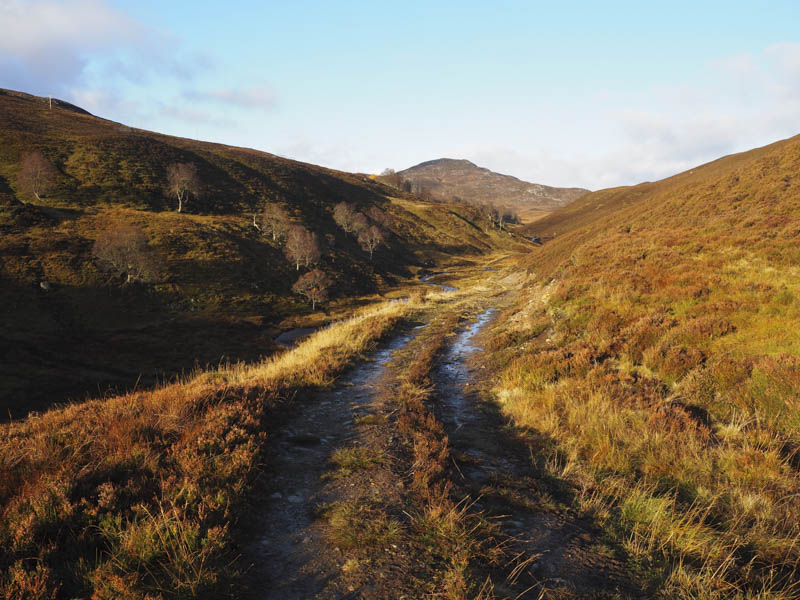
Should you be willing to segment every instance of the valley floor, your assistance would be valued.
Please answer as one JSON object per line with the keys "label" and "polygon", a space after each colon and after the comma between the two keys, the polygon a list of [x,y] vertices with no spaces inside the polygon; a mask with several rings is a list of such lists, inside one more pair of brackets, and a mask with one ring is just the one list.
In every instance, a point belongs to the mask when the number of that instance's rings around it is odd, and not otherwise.
{"label": "valley floor", "polygon": [[[613,406],[591,415],[593,400],[547,404],[548,397],[524,392],[519,381],[538,371],[519,362],[519,357],[546,355],[558,342],[557,325],[538,313],[550,290],[533,287],[512,256],[496,256],[479,263],[452,265],[384,303],[368,306],[300,341],[297,346],[262,363],[221,368],[163,388],[55,410],[0,429],[0,495],[4,508],[0,545],[5,570],[0,589],[7,597],[326,599],[451,598],[794,598],[796,572],[787,561],[770,567],[740,546],[718,565],[713,557],[694,560],[711,536],[735,534],[720,517],[699,511],[697,500],[683,514],[673,488],[649,488],[621,483],[623,475],[590,480],[586,466],[603,445],[588,440],[586,452],[567,454],[570,444],[590,430],[570,423],[614,416]],[[672,401],[645,407],[657,420]],[[574,410],[562,423],[546,411]],[[633,397],[642,392],[633,379],[625,390]],[[685,440],[694,421],[681,421]],[[552,394],[559,386],[540,387]]]}
{"label": "valley floor", "polygon": [[511,428],[487,396],[489,382],[482,342],[487,324],[509,303],[519,279],[498,274],[488,280],[486,266],[456,284],[463,287],[420,311],[366,360],[345,373],[334,387],[294,401],[292,410],[268,444],[268,473],[240,528],[246,572],[247,597],[261,599],[451,597],[642,597],[642,591],[626,569],[626,555],[592,520],[577,517],[570,507],[568,490],[537,479],[523,433]]}

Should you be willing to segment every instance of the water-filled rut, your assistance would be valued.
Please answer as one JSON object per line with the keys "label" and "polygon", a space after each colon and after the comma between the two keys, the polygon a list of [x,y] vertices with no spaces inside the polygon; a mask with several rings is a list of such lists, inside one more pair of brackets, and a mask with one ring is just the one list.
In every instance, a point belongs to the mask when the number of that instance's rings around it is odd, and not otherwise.
{"label": "water-filled rut", "polygon": [[537,597],[546,590],[560,590],[569,594],[589,594],[593,597],[636,597],[638,593],[625,574],[623,566],[618,559],[595,551],[602,533],[591,522],[572,515],[565,505],[556,511],[547,506],[548,491],[532,466],[531,449],[524,441],[524,434],[514,434],[494,403],[490,403],[479,389],[485,366],[479,339],[482,330],[497,312],[490,309],[480,313],[472,323],[460,330],[446,349],[434,373],[437,392],[436,414],[449,437],[455,465],[456,494],[474,501],[473,507],[498,523],[504,535],[511,541],[508,548],[527,562],[507,580],[509,573],[491,573],[496,585],[495,592],[513,597]]}

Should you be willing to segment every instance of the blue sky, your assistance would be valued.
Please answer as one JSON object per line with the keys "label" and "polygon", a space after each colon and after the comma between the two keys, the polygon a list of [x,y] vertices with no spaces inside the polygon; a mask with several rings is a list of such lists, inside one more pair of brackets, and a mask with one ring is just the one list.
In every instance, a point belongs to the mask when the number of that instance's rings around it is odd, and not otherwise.
{"label": "blue sky", "polygon": [[233,1],[226,3],[141,0],[0,0],[0,86],[68,99],[108,119],[171,134],[255,148],[344,170],[374,172],[390,167],[401,169],[437,157],[467,158],[495,170],[549,185],[578,185],[594,189],[660,178],[712,159],[800,133],[800,3],[793,1],[733,2],[545,2],[409,2]]}

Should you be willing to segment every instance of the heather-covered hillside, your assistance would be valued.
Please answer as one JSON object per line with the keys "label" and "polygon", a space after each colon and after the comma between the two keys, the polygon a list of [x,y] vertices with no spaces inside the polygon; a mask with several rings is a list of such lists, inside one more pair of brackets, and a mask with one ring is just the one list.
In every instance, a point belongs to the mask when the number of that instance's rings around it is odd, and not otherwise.
{"label": "heather-covered hillside", "polygon": [[725,158],[659,182],[595,192],[527,227],[545,242],[523,260],[532,284],[497,324],[494,351],[500,373],[493,390],[508,416],[519,426],[534,431],[547,472],[575,487],[582,509],[596,516],[612,536],[621,541],[669,597],[707,597],[716,588],[722,597],[771,595],[789,598],[796,592],[800,513],[797,453],[800,431],[800,136],[762,148]]}
{"label": "heather-covered hillside", "polygon": [[[4,307],[0,321],[3,356],[0,407],[3,418],[23,416],[29,410],[138,383],[144,385],[194,367],[227,359],[254,359],[275,351],[272,339],[282,328],[324,322],[325,314],[304,321],[312,306],[291,288],[300,275],[314,267],[324,271],[331,282],[324,311],[336,310],[355,297],[381,293],[421,268],[454,255],[470,255],[510,243],[509,236],[487,232],[477,211],[430,204],[361,176],[313,166],[253,150],[172,137],[107,121],[65,103],[0,89],[0,299]],[[300,226],[316,235],[321,252],[316,264],[299,268],[284,256],[286,231],[276,239],[260,224],[264,207],[278,208],[289,226]],[[127,234],[143,239],[139,254],[147,254],[147,281],[130,281],[130,274],[113,268],[96,253],[97,241]],[[382,237],[371,258],[356,231],[346,232],[333,219],[333,208],[343,201],[364,217],[364,227],[378,226]],[[192,165],[199,181],[178,214],[176,193],[169,190],[169,169],[176,164]],[[37,193],[24,173],[32,154],[49,169],[49,184]]]}

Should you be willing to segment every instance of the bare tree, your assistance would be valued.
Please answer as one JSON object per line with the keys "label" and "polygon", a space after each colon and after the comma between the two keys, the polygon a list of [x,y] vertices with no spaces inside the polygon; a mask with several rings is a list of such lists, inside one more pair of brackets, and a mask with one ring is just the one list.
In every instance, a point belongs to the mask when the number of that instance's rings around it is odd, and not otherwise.
{"label": "bare tree", "polygon": [[167,171],[168,193],[176,195],[178,202],[177,213],[182,212],[183,206],[192,196],[196,198],[200,195],[201,184],[196,165],[192,163],[173,163],[168,166]]}
{"label": "bare tree", "polygon": [[57,171],[49,161],[39,151],[33,151],[24,155],[21,161],[21,167],[17,177],[17,184],[19,189],[24,192],[35,197],[39,201],[41,201],[41,196],[46,194],[51,191],[56,181],[57,175]]}
{"label": "bare tree", "polygon": [[328,300],[328,290],[332,283],[328,275],[319,269],[314,269],[300,277],[292,287],[292,291],[298,294],[305,296],[312,304],[312,310],[315,309],[316,303],[320,302],[324,302]]}
{"label": "bare tree", "polygon": [[280,205],[275,203],[267,203],[261,215],[261,223],[265,234],[272,236],[273,242],[284,238],[288,232],[291,222],[289,213]]}
{"label": "bare tree", "polygon": [[510,211],[504,207],[499,207],[497,211],[498,215],[498,227],[501,231],[505,229],[506,222]]}
{"label": "bare tree", "polygon": [[288,231],[286,244],[284,248],[284,253],[289,261],[296,264],[296,269],[299,270],[301,264],[307,267],[322,258],[316,233],[310,232],[299,225],[294,225]]}
{"label": "bare tree", "polygon": [[389,168],[385,168],[380,174],[377,179],[386,184],[390,185],[399,189],[402,185],[402,181],[400,175],[396,173],[395,169]]}
{"label": "bare tree", "polygon": [[357,213],[353,205],[344,201],[339,203],[334,207],[333,216],[335,222],[347,233],[353,233],[353,219]]}
{"label": "bare tree", "polygon": [[372,259],[374,250],[383,243],[385,238],[382,230],[377,225],[372,225],[359,232],[358,240],[362,247],[369,252],[371,261]]}
{"label": "bare tree", "polygon": [[499,211],[494,207],[488,204],[487,209],[487,216],[492,226],[499,226],[500,220],[500,216]]}
{"label": "bare tree", "polygon": [[161,262],[157,253],[148,244],[147,236],[141,228],[134,226],[126,226],[115,229],[104,231],[96,240],[93,247],[93,254],[103,267],[126,277],[126,283],[137,281],[152,281],[157,278],[160,272]]}

